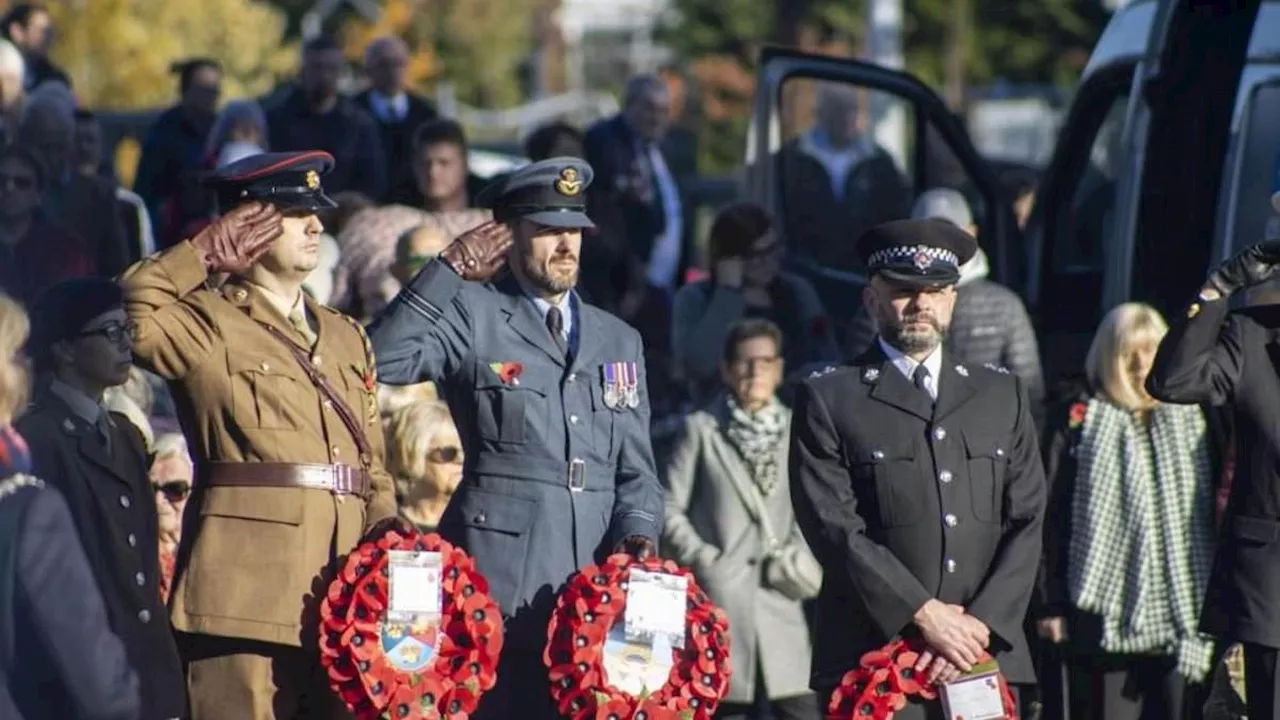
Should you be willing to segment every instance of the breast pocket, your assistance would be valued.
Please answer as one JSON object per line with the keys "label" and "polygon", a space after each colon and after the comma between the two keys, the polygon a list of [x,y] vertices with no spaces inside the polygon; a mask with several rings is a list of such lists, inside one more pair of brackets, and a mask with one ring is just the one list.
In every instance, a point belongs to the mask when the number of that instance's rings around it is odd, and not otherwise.
{"label": "breast pocket", "polygon": [[528,429],[529,421],[537,421],[539,405],[545,396],[544,392],[530,385],[505,382],[486,367],[479,367],[477,371],[475,386],[476,408],[478,429],[481,437],[490,442],[517,445],[527,444],[530,436]]}
{"label": "breast pocket", "polygon": [[227,357],[228,370],[232,389],[232,403],[236,421],[240,426],[268,430],[297,430],[300,426],[299,412],[290,406],[289,399],[297,397],[301,388],[299,379],[288,369],[287,360],[271,356],[237,352],[230,352]]}
{"label": "breast pocket", "polygon": [[963,430],[963,434],[967,461],[968,477],[974,516],[979,521],[993,523],[1000,522],[1003,488],[1009,457],[1010,448],[1007,436],[992,435],[973,430]]}
{"label": "breast pocket", "polygon": [[853,472],[855,481],[866,485],[873,490],[881,524],[885,527],[901,527],[919,523],[923,515],[924,504],[918,496],[919,486],[915,464],[914,447],[908,440],[860,448],[853,458]]}
{"label": "breast pocket", "polygon": [[614,429],[615,423],[620,421],[619,416],[621,412],[633,412],[628,407],[618,411],[605,404],[604,390],[599,380],[591,384],[591,431],[595,449],[607,457],[613,457],[614,441]]}

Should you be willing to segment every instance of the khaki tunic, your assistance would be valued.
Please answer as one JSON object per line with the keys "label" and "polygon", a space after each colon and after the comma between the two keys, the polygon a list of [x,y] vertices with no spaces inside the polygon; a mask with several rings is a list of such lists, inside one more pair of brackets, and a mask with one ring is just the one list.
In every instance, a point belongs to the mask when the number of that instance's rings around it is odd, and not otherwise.
{"label": "khaki tunic", "polygon": [[200,478],[185,514],[183,538],[171,602],[172,623],[178,631],[248,639],[297,646],[314,642],[317,595],[323,598],[332,561],[354,547],[368,526],[395,513],[393,486],[384,466],[384,443],[372,383],[372,359],[362,328],[340,314],[307,298],[306,304],[319,338],[311,354],[313,364],[328,378],[363,424],[373,451],[373,494],[368,502],[311,489],[280,487],[209,487],[206,481],[210,462],[268,462],[360,465],[358,448],[340,418],[281,342],[258,323],[270,323],[305,348],[305,340],[273,307],[262,291],[235,278],[218,290],[207,289],[208,274],[193,247],[185,242],[131,267],[123,277],[127,312],[139,327],[134,350],[139,364],[169,380]]}

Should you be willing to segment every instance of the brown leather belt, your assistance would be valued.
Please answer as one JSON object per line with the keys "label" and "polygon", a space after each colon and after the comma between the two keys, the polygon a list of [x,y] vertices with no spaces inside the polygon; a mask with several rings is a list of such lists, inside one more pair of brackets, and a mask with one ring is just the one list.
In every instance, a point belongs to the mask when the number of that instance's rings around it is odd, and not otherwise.
{"label": "brown leather belt", "polygon": [[207,482],[212,486],[269,487],[293,487],[323,490],[343,495],[355,495],[364,498],[369,496],[371,489],[371,479],[367,471],[345,465],[275,463],[211,463]]}

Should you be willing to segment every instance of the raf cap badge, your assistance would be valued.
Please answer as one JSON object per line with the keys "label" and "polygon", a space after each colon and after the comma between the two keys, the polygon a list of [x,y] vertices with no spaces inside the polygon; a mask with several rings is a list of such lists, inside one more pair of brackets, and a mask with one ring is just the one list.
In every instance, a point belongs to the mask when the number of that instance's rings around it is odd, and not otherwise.
{"label": "raf cap badge", "polygon": [[556,191],[563,195],[571,197],[578,195],[581,191],[582,183],[575,168],[568,167],[563,169],[560,173],[559,179],[554,184]]}
{"label": "raf cap badge", "polygon": [[306,172],[304,180],[306,187],[310,190],[316,190],[321,186],[319,174],[314,170],[310,170]]}

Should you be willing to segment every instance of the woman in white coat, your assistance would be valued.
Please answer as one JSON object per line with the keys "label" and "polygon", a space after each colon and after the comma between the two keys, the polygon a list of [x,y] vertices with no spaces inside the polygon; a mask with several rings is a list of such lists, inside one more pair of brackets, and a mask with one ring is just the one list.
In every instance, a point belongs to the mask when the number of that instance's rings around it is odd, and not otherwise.
{"label": "woman in white coat", "polygon": [[726,392],[690,417],[665,471],[667,494],[663,552],[692,570],[713,601],[725,609],[730,621],[732,681],[718,718],[756,718],[767,708],[779,720],[816,720],[821,714],[809,686],[811,641],[801,602],[818,594],[822,573],[797,528],[790,499],[787,465],[790,412],[775,396],[783,376],[782,335],[776,324],[753,318],[736,324],[727,338],[720,370]]}

